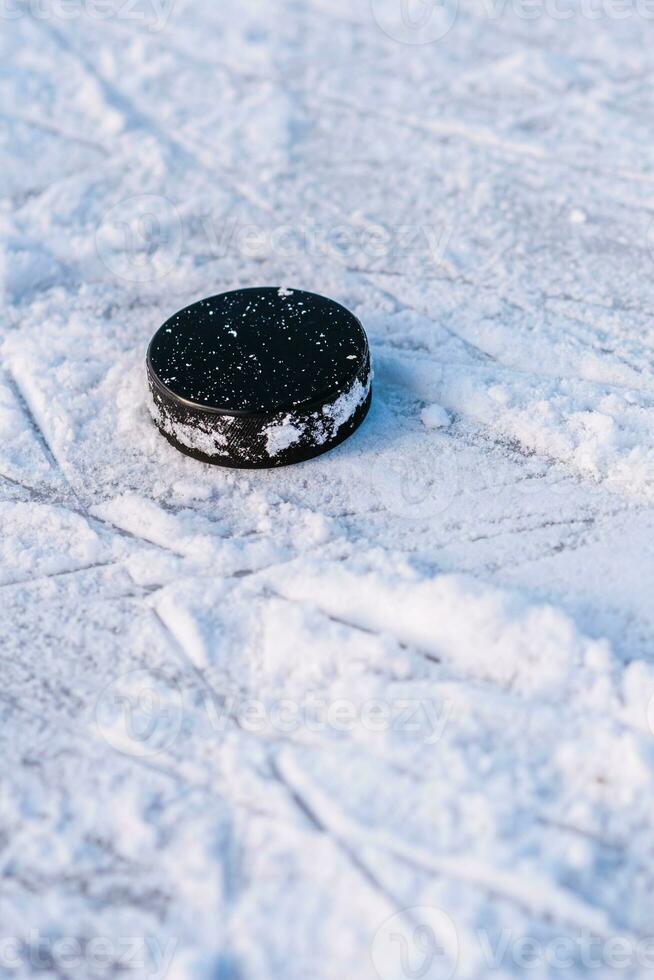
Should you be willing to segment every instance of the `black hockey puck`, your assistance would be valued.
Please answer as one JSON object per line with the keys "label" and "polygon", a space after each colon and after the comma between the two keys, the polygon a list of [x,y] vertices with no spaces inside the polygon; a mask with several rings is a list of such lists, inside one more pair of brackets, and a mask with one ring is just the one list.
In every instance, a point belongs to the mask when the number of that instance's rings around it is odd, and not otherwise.
{"label": "black hockey puck", "polygon": [[205,462],[226,466],[254,468],[275,467],[303,461],[327,451],[351,435],[364,419],[371,401],[370,355],[366,335],[358,319],[342,306],[322,296],[298,290],[266,287],[236,290],[199,301],[171,317],[155,334],[147,352],[147,370],[151,396],[150,409],[158,429],[179,451]]}

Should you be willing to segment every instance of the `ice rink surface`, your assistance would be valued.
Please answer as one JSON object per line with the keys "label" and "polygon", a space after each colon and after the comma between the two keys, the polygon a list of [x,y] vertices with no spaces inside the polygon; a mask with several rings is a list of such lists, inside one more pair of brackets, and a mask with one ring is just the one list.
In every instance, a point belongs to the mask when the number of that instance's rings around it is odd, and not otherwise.
{"label": "ice rink surface", "polygon": [[[440,8],[397,2],[199,0],[42,3],[4,0],[0,36],[0,715],[0,974],[15,977],[166,977],[170,980],[484,980],[488,977],[649,976],[654,965],[654,603],[654,12],[643,2],[448,2]],[[146,407],[143,355],[162,320],[191,301],[238,286],[267,284],[313,290],[354,309],[368,331],[375,367],[373,408],[358,434],[323,458],[278,471],[226,471],[183,458],[155,431]]]}

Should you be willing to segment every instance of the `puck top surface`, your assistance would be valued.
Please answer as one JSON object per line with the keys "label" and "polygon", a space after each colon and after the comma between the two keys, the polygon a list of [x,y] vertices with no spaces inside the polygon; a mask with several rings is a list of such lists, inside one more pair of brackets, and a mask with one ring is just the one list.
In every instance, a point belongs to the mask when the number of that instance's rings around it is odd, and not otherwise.
{"label": "puck top surface", "polygon": [[327,298],[304,291],[264,287],[243,289],[214,296],[187,307],[169,319],[153,336],[148,353],[149,372],[168,395],[185,404],[227,414],[271,413],[327,401],[349,387],[368,358],[368,343],[359,320],[342,306]]}

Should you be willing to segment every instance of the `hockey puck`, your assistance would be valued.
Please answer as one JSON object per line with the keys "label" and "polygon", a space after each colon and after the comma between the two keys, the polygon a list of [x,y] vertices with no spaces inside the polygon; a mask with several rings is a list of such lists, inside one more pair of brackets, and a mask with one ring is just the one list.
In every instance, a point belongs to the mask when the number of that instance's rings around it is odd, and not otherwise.
{"label": "hockey puck", "polygon": [[324,297],[303,291],[265,287],[235,290],[197,302],[171,317],[155,334],[146,353],[151,415],[160,431],[176,449],[203,462],[232,467],[261,468],[280,466],[303,461],[324,453],[351,435],[365,418],[371,401],[371,370],[367,338],[359,320],[344,307]]}

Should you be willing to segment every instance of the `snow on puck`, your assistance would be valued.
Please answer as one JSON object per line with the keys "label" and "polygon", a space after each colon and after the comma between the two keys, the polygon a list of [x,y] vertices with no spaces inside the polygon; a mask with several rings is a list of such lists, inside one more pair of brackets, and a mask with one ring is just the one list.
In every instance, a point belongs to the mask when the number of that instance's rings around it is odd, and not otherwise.
{"label": "snow on puck", "polygon": [[280,466],[307,460],[331,449],[352,434],[365,418],[371,401],[371,377],[369,347],[363,327],[354,315],[334,301],[312,293],[281,288],[265,287],[232,291],[197,302],[171,317],[154,335],[146,355],[150,394],[150,411],[159,430],[178,450],[202,461],[225,466],[255,468]]}

